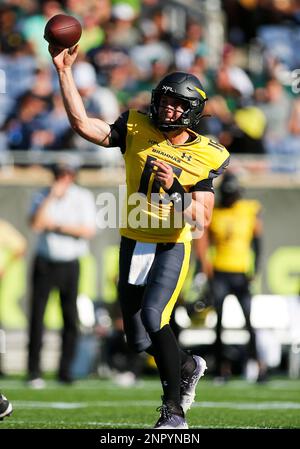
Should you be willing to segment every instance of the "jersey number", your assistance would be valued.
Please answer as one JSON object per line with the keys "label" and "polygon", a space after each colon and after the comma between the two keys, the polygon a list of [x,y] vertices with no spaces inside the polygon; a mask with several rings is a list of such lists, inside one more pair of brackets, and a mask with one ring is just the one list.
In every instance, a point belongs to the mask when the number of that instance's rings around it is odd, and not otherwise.
{"label": "jersey number", "polygon": [[[153,166],[150,162],[158,159],[156,158],[151,156],[147,156],[147,159],[141,176],[140,185],[138,191],[139,193],[143,193],[147,196],[149,185],[150,180],[153,173]],[[159,182],[155,179],[152,181],[151,194],[154,193],[158,194],[160,191],[161,186]],[[170,164],[168,164],[172,169],[174,174],[179,178],[182,172],[182,169],[174,166]],[[162,197],[161,200],[163,199]]]}
{"label": "jersey number", "polygon": [[209,139],[209,141],[208,145],[212,146],[213,147],[222,152],[224,150],[224,146],[215,141],[211,139]]}

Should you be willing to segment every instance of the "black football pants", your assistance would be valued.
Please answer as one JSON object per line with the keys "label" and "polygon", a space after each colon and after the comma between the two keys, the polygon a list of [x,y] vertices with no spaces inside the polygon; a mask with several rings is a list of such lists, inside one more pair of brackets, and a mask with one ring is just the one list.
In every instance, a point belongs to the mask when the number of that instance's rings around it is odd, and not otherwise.
{"label": "black football pants", "polygon": [[249,282],[246,274],[242,273],[221,272],[216,271],[211,283],[214,305],[217,314],[216,339],[214,346],[216,363],[216,374],[221,375],[221,366],[224,359],[223,346],[221,338],[222,328],[222,320],[223,304],[226,296],[232,294],[236,296],[242,309],[245,320],[245,326],[249,334],[248,352],[247,357],[250,358],[257,359],[256,342],[255,330],[253,328],[250,321],[251,303],[251,294],[249,288]]}
{"label": "black football pants", "polygon": [[159,243],[157,246],[154,260],[147,279],[147,285],[143,286],[130,285],[128,282],[131,260],[137,241],[122,237],[120,249],[119,270],[120,270],[118,290],[118,294],[124,322],[124,328],[128,345],[137,352],[142,352],[151,346],[151,340],[149,334],[157,332],[169,323],[170,317],[184,281],[189,267],[190,251],[190,242],[186,243]]}
{"label": "black football pants", "polygon": [[70,377],[70,368],[75,352],[78,332],[77,328],[78,320],[76,303],[78,292],[79,268],[79,262],[76,260],[65,262],[52,262],[42,257],[38,256],[34,259],[31,283],[32,290],[30,308],[29,346],[28,363],[28,373],[30,378],[35,378],[40,376],[40,353],[42,345],[43,327],[44,314],[50,292],[54,287],[59,290],[63,318],[63,322],[61,356],[58,376],[63,379]]}

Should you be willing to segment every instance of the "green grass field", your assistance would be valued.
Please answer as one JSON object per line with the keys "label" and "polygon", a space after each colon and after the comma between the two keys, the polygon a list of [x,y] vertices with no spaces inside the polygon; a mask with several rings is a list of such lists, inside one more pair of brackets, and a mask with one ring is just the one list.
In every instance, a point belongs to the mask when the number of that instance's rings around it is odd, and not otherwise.
{"label": "green grass field", "polygon": [[[152,428],[159,415],[156,409],[160,404],[160,392],[159,381],[154,378],[139,381],[135,386],[129,388],[121,387],[109,380],[88,380],[78,381],[74,386],[68,387],[60,386],[54,380],[47,381],[47,387],[43,390],[30,390],[21,380],[7,379],[1,379],[1,390],[12,401],[14,408],[14,412],[11,416],[0,423],[0,428],[41,429],[101,429],[120,428],[135,429],[139,428],[148,429]],[[251,385],[242,380],[233,380],[226,385],[216,386],[210,379],[202,379],[198,385],[196,401],[187,416],[189,427],[194,429],[211,428],[248,428],[252,429],[263,428],[300,428],[300,380],[274,379],[263,385]]]}

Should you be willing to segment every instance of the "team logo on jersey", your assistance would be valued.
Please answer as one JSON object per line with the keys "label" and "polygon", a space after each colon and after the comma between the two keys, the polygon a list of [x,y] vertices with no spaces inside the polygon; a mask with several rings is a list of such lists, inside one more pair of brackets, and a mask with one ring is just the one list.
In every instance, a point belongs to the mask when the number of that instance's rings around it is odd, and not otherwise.
{"label": "team logo on jersey", "polygon": [[188,154],[185,152],[183,152],[182,155],[182,159],[185,159],[190,162],[192,160],[192,156]]}
{"label": "team logo on jersey", "polygon": [[173,161],[179,164],[182,162],[179,158],[173,155],[169,154],[164,151],[161,150],[154,147],[154,148],[151,149],[152,153],[155,153],[162,156],[172,160]]}

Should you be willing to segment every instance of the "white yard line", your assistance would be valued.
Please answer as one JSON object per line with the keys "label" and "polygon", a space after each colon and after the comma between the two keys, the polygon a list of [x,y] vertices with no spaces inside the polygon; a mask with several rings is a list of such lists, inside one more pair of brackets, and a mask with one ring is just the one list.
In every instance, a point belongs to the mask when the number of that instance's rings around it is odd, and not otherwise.
{"label": "white yard line", "polygon": [[[55,430],[60,423],[63,428],[69,428],[73,425],[73,428],[77,428],[78,424],[80,424],[80,428],[85,428],[82,426],[92,426],[96,427],[103,426],[103,430],[105,427],[116,428],[120,428],[120,426],[126,426],[126,428],[131,428],[135,429],[140,428],[149,429],[152,427],[147,423],[140,423],[118,422],[120,423],[112,422],[106,422],[98,421],[88,422],[80,421],[80,423],[76,422],[68,421],[64,421],[60,420],[55,422]],[[45,424],[45,420],[32,420],[28,421],[17,419],[12,417],[9,422],[19,425],[24,425],[28,426],[29,424],[40,425]],[[46,427],[49,428],[51,427]]]}
{"label": "white yard line", "polygon": [[269,401],[267,402],[257,402],[253,403],[249,402],[244,403],[236,402],[195,402],[192,407],[205,408],[228,408],[236,410],[275,410],[300,409],[300,402],[287,402]]}
{"label": "white yard line", "polygon": [[57,402],[35,401],[13,401],[14,408],[24,408],[28,409],[33,408],[40,408],[44,409],[48,408],[55,409],[74,409],[78,408],[99,407],[99,408],[104,407],[118,407],[116,408],[125,407],[130,407],[134,406],[139,407],[154,407],[158,406],[158,401],[121,401],[121,403],[119,399],[115,401],[106,401],[84,402]]}
{"label": "white yard line", "polygon": [[[145,407],[153,407],[157,406],[157,401],[142,401],[106,401],[84,402],[56,402],[34,401],[14,401],[14,408],[17,409],[48,409],[46,408],[69,410],[93,407],[103,407],[107,408],[116,407],[120,408],[123,407],[136,407],[140,408]],[[215,408],[239,410],[300,410],[300,402],[269,401],[265,402],[225,402],[195,402],[192,407],[203,408]]]}

